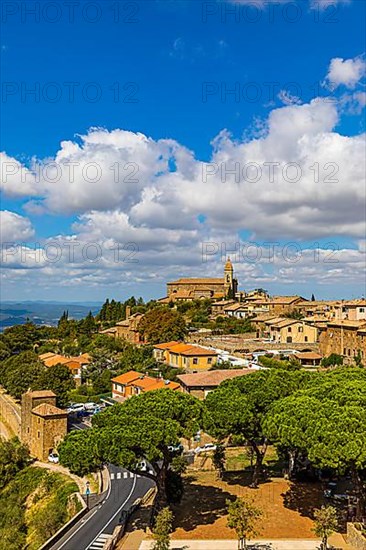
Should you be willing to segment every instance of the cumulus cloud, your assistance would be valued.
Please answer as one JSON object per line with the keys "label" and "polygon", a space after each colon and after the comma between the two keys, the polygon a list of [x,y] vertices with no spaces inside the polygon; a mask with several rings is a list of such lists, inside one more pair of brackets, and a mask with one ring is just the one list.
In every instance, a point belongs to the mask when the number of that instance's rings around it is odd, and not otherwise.
{"label": "cumulus cloud", "polygon": [[0,184],[0,188],[7,196],[14,197],[19,197],[33,195],[36,191],[36,179],[34,173],[14,158],[9,156],[4,152],[0,152],[0,169],[1,173]]}
{"label": "cumulus cloud", "polygon": [[5,210],[0,212],[0,235],[2,243],[13,243],[19,241],[27,241],[34,236],[35,232],[29,219],[10,211]]}
{"label": "cumulus cloud", "polygon": [[[259,242],[260,257],[252,263],[249,256],[243,256],[237,264],[238,275],[244,287],[263,285],[269,281],[285,284],[313,280],[320,284],[345,280],[362,285],[365,263],[364,244],[365,226],[365,135],[345,137],[335,130],[339,121],[339,104],[335,101],[316,99],[307,104],[292,102],[270,112],[260,136],[236,140],[225,129],[212,141],[212,155],[208,164],[196,158],[193,152],[172,139],[155,140],[142,134],[118,129],[111,131],[95,128],[74,141],[64,141],[54,158],[36,162],[27,169],[30,187],[25,189],[22,179],[4,191],[13,196],[29,196],[28,211],[35,215],[46,211],[54,215],[73,215],[78,219],[66,234],[42,241],[40,249],[29,244],[7,252],[5,279],[19,280],[23,271],[30,269],[41,284],[84,285],[88,288],[109,285],[116,289],[123,279],[125,286],[145,281],[162,285],[166,280],[187,273],[199,276],[203,271],[221,277],[222,265],[217,255],[208,263],[200,262],[203,242],[214,242],[230,249],[230,243],[238,241],[243,248],[249,244],[238,235],[245,230],[249,239]],[[300,261],[291,263],[279,251],[273,264],[263,243],[277,241],[315,242],[340,235],[361,246],[337,251],[338,265],[324,261],[333,250],[320,251],[316,260],[313,247],[305,246]],[[34,232],[28,218],[6,211],[4,224],[6,239],[14,242],[31,240]]]}
{"label": "cumulus cloud", "polygon": [[[263,137],[236,141],[224,130],[213,142],[213,153],[209,163],[204,163],[194,157],[193,153],[173,140],[154,140],[141,134],[118,130],[93,129],[81,138],[81,143],[63,142],[55,158],[44,163],[39,180],[39,199],[30,202],[29,211],[36,212],[40,207],[54,214],[81,214],[81,227],[104,224],[115,235],[124,235],[133,240],[175,242],[210,229],[249,230],[253,235],[266,238],[276,232],[277,237],[305,239],[334,234],[360,238],[364,234],[365,164],[365,136],[345,137],[334,130],[338,122],[337,103],[327,100],[316,99],[305,105],[288,105],[270,112]],[[205,220],[204,225],[199,221],[202,214]]]}
{"label": "cumulus cloud", "polygon": [[356,57],[352,59],[333,58],[330,63],[326,80],[329,84],[329,87],[334,90],[341,85],[353,90],[359,82],[365,77],[366,71],[366,61],[361,57]]}

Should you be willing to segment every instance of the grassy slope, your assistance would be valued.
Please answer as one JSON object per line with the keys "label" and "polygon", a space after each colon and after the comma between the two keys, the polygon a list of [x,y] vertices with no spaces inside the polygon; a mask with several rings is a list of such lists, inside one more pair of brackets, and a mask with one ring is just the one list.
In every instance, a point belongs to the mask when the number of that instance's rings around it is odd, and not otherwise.
{"label": "grassy slope", "polygon": [[80,504],[75,497],[70,498],[70,495],[78,490],[77,485],[66,476],[35,467],[27,467],[16,475],[14,479],[0,491],[0,550],[20,550],[26,546],[28,550],[36,550],[65,523],[80,509]]}

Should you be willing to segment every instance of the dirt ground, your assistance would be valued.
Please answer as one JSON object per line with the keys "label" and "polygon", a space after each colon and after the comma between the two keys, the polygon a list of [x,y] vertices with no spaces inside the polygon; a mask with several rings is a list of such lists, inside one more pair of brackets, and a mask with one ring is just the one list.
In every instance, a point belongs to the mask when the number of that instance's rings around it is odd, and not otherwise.
{"label": "dirt ground", "polygon": [[310,539],[315,538],[313,531],[312,510],[324,504],[322,489],[320,483],[292,483],[281,478],[275,478],[260,484],[258,489],[249,489],[249,481],[242,472],[236,472],[225,473],[225,481],[217,480],[215,472],[198,472],[186,476],[185,491],[182,503],[173,509],[175,516],[175,530],[173,534],[173,539],[228,539],[235,538],[235,532],[226,526],[226,500],[236,496],[247,496],[263,511],[263,517],[259,524],[258,539]]}

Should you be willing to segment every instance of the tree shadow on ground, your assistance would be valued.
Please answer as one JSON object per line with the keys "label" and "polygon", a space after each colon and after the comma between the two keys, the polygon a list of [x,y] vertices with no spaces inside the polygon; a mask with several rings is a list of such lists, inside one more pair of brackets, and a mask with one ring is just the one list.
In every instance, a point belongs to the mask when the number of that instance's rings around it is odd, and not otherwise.
{"label": "tree shadow on ground", "polygon": [[185,531],[191,531],[199,526],[213,524],[220,518],[227,514],[227,507],[226,500],[233,500],[233,495],[228,492],[216,487],[207,485],[195,484],[195,480],[194,476],[189,476],[184,479],[185,492],[181,504],[172,506],[175,517],[174,524],[175,529],[181,528]]}
{"label": "tree shadow on ground", "polygon": [[[252,472],[250,468],[246,468],[242,470],[233,470],[224,472],[223,476],[222,481],[226,482],[228,485],[236,485],[250,488],[252,481]],[[258,485],[266,484],[271,482],[271,478],[263,475],[259,477]]]}
{"label": "tree shadow on ground", "polygon": [[307,517],[314,520],[314,510],[321,507],[325,502],[321,484],[312,482],[297,482],[292,482],[286,493],[282,493],[283,501],[285,507],[298,512],[302,516]]}

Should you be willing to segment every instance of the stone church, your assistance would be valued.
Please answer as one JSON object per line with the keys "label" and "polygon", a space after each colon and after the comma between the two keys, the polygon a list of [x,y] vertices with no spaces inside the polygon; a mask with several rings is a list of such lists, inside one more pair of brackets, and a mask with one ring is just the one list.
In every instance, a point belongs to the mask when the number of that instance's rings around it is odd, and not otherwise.
{"label": "stone church", "polygon": [[224,278],[182,278],[172,282],[167,283],[167,298],[163,300],[167,302],[186,301],[200,299],[207,299],[219,300],[229,297],[234,299],[237,292],[237,281],[234,277],[234,271],[232,263],[228,257],[224,270]]}

